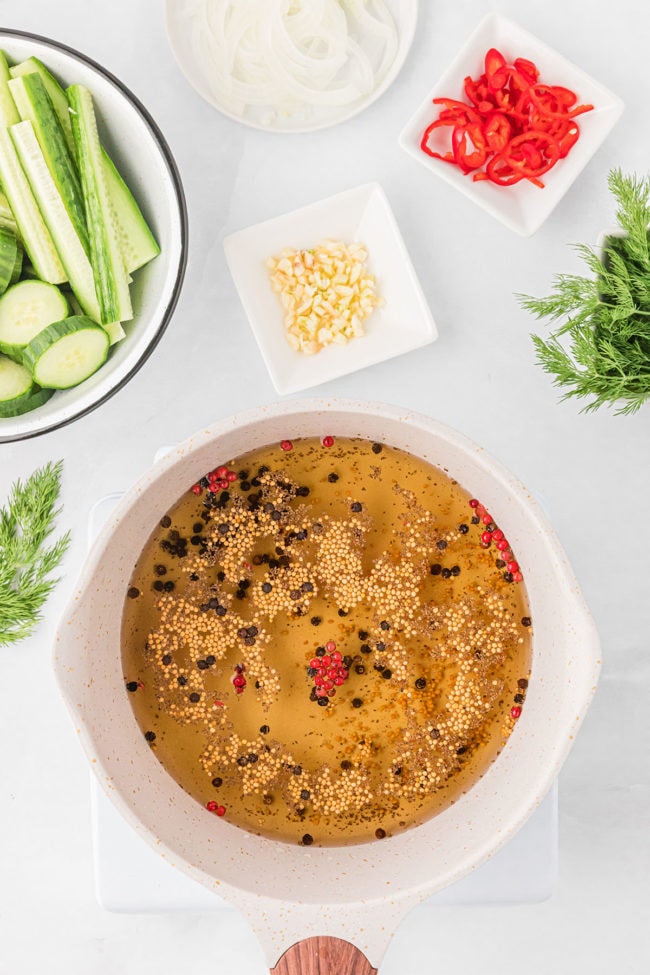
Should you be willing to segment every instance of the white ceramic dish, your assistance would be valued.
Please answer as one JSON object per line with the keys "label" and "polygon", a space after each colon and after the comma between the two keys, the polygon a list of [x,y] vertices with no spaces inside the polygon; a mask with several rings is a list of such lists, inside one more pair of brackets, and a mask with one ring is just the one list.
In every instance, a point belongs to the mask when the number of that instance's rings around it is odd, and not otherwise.
{"label": "white ceramic dish", "polygon": [[379,98],[395,81],[404,63],[413,41],[417,22],[418,0],[384,0],[395,21],[399,37],[396,56],[385,76],[369,95],[350,105],[336,108],[316,108],[308,115],[285,117],[271,116],[268,107],[246,109],[243,116],[235,114],[217,100],[201,66],[197,61],[192,40],[192,26],[187,16],[188,0],[165,0],[165,18],[167,34],[171,49],[179,67],[190,84],[203,99],[226,116],[253,128],[280,133],[301,133],[319,130],[342,122],[358,114]]}
{"label": "white ceramic dish", "polygon": [[[426,345],[437,339],[437,330],[388,201],[380,185],[371,183],[341,193],[281,216],[250,227],[226,237],[223,242],[227,261],[252,329],[276,390],[281,394],[297,392]],[[386,302],[374,310],[366,322],[366,334],[343,345],[330,345],[314,355],[306,355],[291,348],[285,339],[282,308],[278,295],[272,291],[266,261],[286,248],[309,248],[326,238],[363,243],[368,251],[367,268],[377,281],[377,292]]]}
{"label": "white ceramic dish", "polygon": [[[430,419],[395,407],[346,401],[320,400],[284,403],[224,420],[187,441],[156,464],[123,498],[100,533],[58,629],[54,662],[56,677],[93,770],[108,796],[129,822],[160,854],[243,911],[261,940],[274,973],[319,971],[311,948],[334,959],[331,969],[370,974],[378,964],[395,928],[409,908],[472,870],[508,841],[538,805],[553,782],[573,742],[594,691],[599,671],[599,645],[596,630],[557,538],[525,488],[482,449],[458,433]],[[120,627],[124,596],[132,569],[154,523],[203,472],[222,460],[287,437],[319,436],[326,434],[363,437],[398,446],[448,471],[486,504],[513,544],[526,579],[534,627],[532,674],[524,712],[501,755],[472,789],[447,810],[422,825],[376,844],[331,848],[293,846],[250,834],[212,815],[176,784],[153,754],[137,724],[125,691],[120,649]],[[370,960],[357,968],[339,963],[355,945]],[[288,967],[297,952],[310,957],[313,967]]]}
{"label": "white ceramic dish", "polygon": [[[524,236],[532,235],[548,217],[607,136],[623,111],[623,101],[565,58],[529,33],[499,14],[491,13],[483,19],[450,65],[420,105],[401,133],[398,142],[406,152],[430,171],[460,191],[511,229]],[[438,107],[431,104],[433,98],[448,97],[466,101],[463,91],[463,80],[468,75],[475,78],[483,74],[485,53],[492,47],[499,49],[509,62],[520,56],[534,61],[540,70],[540,79],[547,84],[565,86],[576,92],[579,102],[594,104],[594,110],[579,117],[580,137],[566,158],[558,162],[543,178],[546,187],[541,189],[524,180],[511,187],[500,187],[488,181],[473,182],[471,175],[464,175],[457,167],[428,156],[419,146],[426,127],[438,116]]]}
{"label": "white ceramic dish", "polygon": [[126,339],[112,349],[108,362],[80,386],[56,393],[41,408],[12,419],[0,419],[0,442],[24,439],[58,428],[91,411],[116,393],[142,366],[161,338],[176,305],[185,272],[187,241],[187,216],[181,180],[169,148],[156,124],[142,104],[122,83],[105,69],[80,53],[57,42],[34,35],[8,30],[0,30],[0,46],[12,62],[19,62],[33,55],[41,59],[62,84],[83,83],[93,92],[103,139],[109,152],[134,194],[161,247],[161,254],[135,274],[131,290],[135,314],[133,321],[125,324]]}

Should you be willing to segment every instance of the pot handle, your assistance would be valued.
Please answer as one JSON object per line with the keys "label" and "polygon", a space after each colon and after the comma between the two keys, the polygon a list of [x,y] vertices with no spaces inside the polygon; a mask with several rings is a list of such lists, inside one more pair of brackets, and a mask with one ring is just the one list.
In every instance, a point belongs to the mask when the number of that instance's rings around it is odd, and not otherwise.
{"label": "pot handle", "polygon": [[377,975],[377,969],[372,967],[365,955],[355,946],[349,942],[332,936],[317,936],[305,939],[293,945],[283,954],[275,967],[271,969],[270,975]]}

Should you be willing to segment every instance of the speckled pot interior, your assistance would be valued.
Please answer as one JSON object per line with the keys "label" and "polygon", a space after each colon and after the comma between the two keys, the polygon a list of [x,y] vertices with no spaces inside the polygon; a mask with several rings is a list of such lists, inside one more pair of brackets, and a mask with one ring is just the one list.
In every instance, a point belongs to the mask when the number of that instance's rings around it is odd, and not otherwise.
{"label": "speckled pot interior", "polygon": [[[107,792],[135,828],[168,859],[257,917],[256,928],[273,927],[276,940],[269,957],[292,935],[292,923],[278,920],[290,910],[313,931],[318,927],[310,907],[329,905],[331,920],[321,918],[320,928],[342,928],[333,921],[336,905],[348,904],[347,916],[359,920],[353,905],[373,906],[374,925],[389,927],[410,904],[455,880],[487,858],[518,829],[543,798],[563,762],[590,701],[598,676],[599,641],[574,577],[554,533],[524,487],[476,445],[435,421],[394,407],[344,401],[289,402],[226,420],[196,434],[155,466],[125,496],[95,544],[56,636],[55,667],[59,683],[93,768]],[[526,579],[535,627],[532,675],[524,711],[504,751],[481,779],[460,801],[425,824],[379,843],[339,848],[301,848],[255,836],[212,816],[169,777],[141,735],[125,692],[120,655],[120,625],[124,594],[133,566],[156,521],[205,470],[254,448],[286,437],[321,436],[327,434],[364,437],[398,446],[446,470],[485,503],[512,542]],[[357,941],[379,954],[386,937],[369,935]],[[260,918],[260,903],[264,905],[267,918]]]}

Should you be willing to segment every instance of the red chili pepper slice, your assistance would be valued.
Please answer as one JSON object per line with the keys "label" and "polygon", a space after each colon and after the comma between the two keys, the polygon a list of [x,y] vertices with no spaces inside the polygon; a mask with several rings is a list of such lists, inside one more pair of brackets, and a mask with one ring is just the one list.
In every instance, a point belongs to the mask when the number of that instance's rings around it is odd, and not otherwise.
{"label": "red chili pepper slice", "polygon": [[580,134],[580,130],[578,124],[572,122],[568,128],[565,134],[562,138],[558,139],[558,143],[560,151],[560,158],[565,158],[569,151],[578,140]]}
{"label": "red chili pepper slice", "polygon": [[455,120],[441,119],[435,121],[428,126],[423,135],[420,144],[420,148],[427,154],[433,158],[437,158],[443,161],[453,163],[455,162],[453,153],[449,151],[444,154],[431,149],[428,143],[431,133],[435,130],[441,127],[450,127],[455,125]]}
{"label": "red chili pepper slice", "polygon": [[[502,154],[505,161],[516,171],[527,177],[533,176],[537,177],[550,170],[560,157],[560,148],[556,140],[546,132],[537,131],[524,133],[512,139]],[[524,155],[524,159],[517,158]],[[541,143],[541,149],[539,145],[534,143]]]}
{"label": "red chili pepper slice", "polygon": [[485,66],[485,74],[489,82],[498,73],[507,67],[507,62],[502,53],[495,48],[491,48],[486,52],[484,64]]}
{"label": "red chili pepper slice", "polygon": [[503,150],[511,137],[512,127],[507,117],[503,113],[493,112],[488,118],[484,126],[484,133],[489,148],[497,152]]}
{"label": "red chili pepper slice", "polygon": [[[490,47],[485,56],[485,71],[475,79],[468,75],[464,80],[465,101],[449,98],[436,98],[433,103],[439,107],[439,118],[427,128],[422,136],[421,147],[428,155],[458,166],[465,175],[472,174],[472,179],[478,182],[488,180],[503,186],[512,186],[524,178],[540,188],[544,185],[540,177],[568,154],[580,136],[580,129],[574,118],[594,109],[591,104],[578,104],[578,96],[569,88],[540,81],[540,73],[533,61],[518,57],[510,64],[498,49]],[[437,144],[432,137],[437,128],[451,127],[450,150],[440,138]]]}
{"label": "red chili pepper slice", "polygon": [[492,157],[489,161],[486,168],[486,176],[493,182],[501,186],[510,186],[519,182],[523,179],[523,175],[519,172],[513,169],[500,153]]}
{"label": "red chili pepper slice", "polygon": [[477,82],[468,76],[464,82],[464,90],[467,97],[479,111],[491,110],[496,106],[494,101],[495,93],[490,90],[483,76]]}
{"label": "red chili pepper slice", "polygon": [[434,104],[443,106],[439,118],[452,119],[467,123],[472,122],[481,122],[481,115],[473,107],[455,99],[443,98],[432,99]]}
{"label": "red chili pepper slice", "polygon": [[593,110],[594,106],[591,104],[584,104],[578,106],[569,113],[569,118],[574,118],[577,116]]}
{"label": "red chili pepper slice", "polygon": [[488,145],[480,124],[472,123],[466,126],[456,126],[452,134],[452,148],[455,161],[466,174],[478,168],[484,164],[487,158]]}

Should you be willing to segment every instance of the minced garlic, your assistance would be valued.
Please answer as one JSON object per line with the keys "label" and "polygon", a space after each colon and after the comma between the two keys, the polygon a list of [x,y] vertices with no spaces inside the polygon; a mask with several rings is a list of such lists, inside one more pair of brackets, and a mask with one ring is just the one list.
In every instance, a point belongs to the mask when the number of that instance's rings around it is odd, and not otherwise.
{"label": "minced garlic", "polygon": [[305,250],[284,249],[279,257],[270,258],[267,263],[273,289],[279,296],[285,311],[284,323],[286,339],[293,350],[313,355],[331,343],[344,344],[350,339],[365,334],[364,322],[376,307],[384,303],[376,294],[376,281],[364,265],[369,254],[361,243],[348,244],[334,240],[324,240],[313,249]]}

